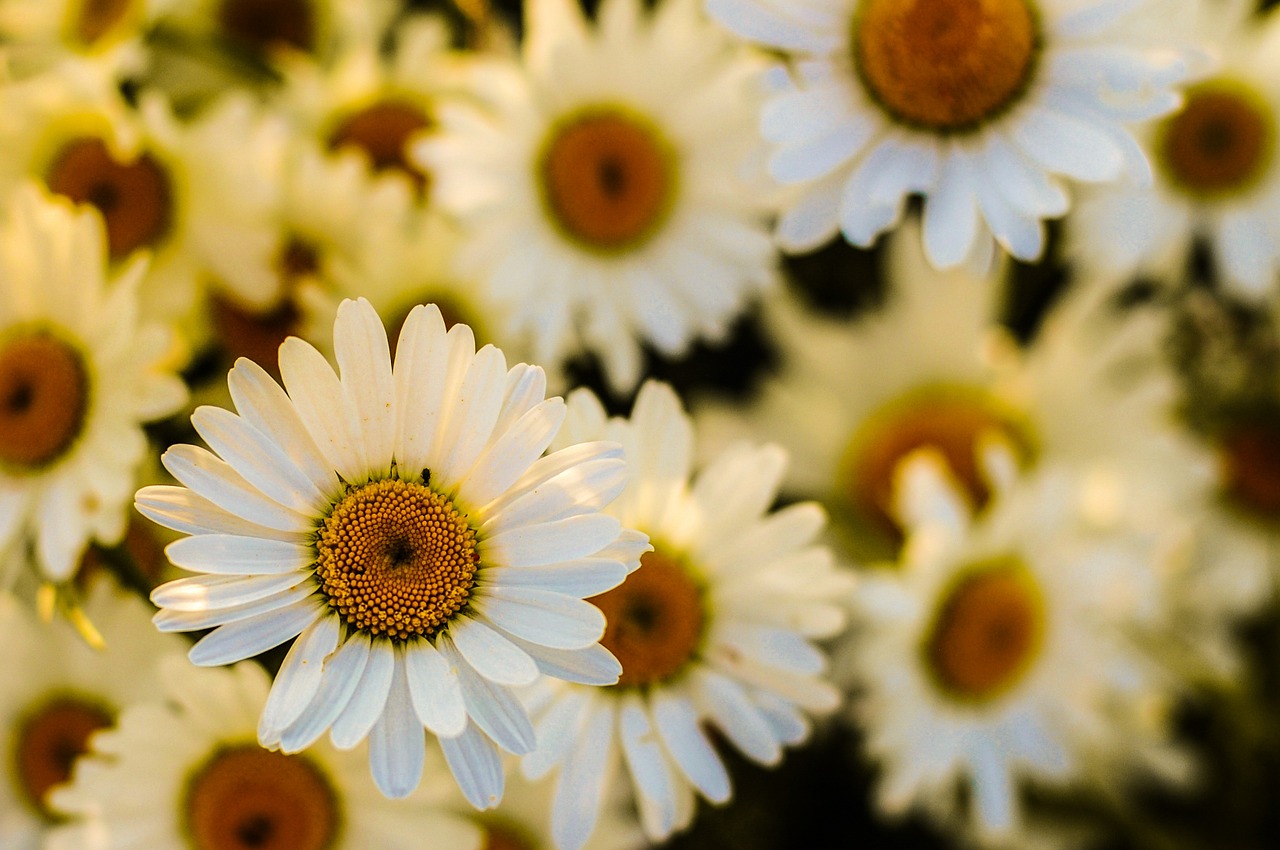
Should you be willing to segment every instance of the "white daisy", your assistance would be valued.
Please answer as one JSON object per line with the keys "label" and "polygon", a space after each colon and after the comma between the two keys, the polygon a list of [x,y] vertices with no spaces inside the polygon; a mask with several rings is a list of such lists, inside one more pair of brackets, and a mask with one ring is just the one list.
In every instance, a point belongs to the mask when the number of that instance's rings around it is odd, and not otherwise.
{"label": "white daisy", "polygon": [[898,569],[868,576],[855,594],[860,630],[848,648],[859,671],[854,717],[865,730],[866,749],[882,769],[876,799],[890,814],[925,807],[944,813],[953,810],[979,835],[1006,839],[1018,836],[1023,816],[1022,790],[1029,782],[1056,789],[1116,782],[1147,772],[1175,782],[1187,778],[1187,759],[1167,742],[1171,734],[1162,674],[1129,635],[1143,601],[1140,592],[1156,555],[1147,534],[1096,529],[1082,508],[1076,479],[1063,468],[1044,470],[1001,493],[990,512],[974,523],[948,478],[942,459],[923,449],[904,468],[904,511],[910,518],[910,534]]}
{"label": "white daisy", "polygon": [[146,56],[142,40],[149,28],[172,0],[33,0],[9,0],[0,5],[0,38],[5,44],[9,67],[16,69],[18,74],[35,73],[67,59],[101,63],[117,76],[139,71],[144,64]]}
{"label": "white daisy", "polygon": [[831,711],[840,695],[823,677],[826,658],[810,639],[834,636],[845,624],[840,599],[851,588],[851,578],[835,568],[830,549],[814,542],[825,521],[821,508],[811,501],[770,512],[787,458],[779,447],[739,444],[728,449],[692,477],[693,425],[669,386],[652,382],[642,386],[630,419],[607,419],[599,401],[584,389],[571,394],[563,441],[605,436],[623,444],[632,472],[627,489],[608,510],[625,524],[648,533],[656,546],[620,587],[590,597],[605,613],[608,624],[602,644],[620,660],[623,672],[615,687],[594,689],[570,686],[538,698],[538,749],[523,759],[524,774],[536,779],[559,767],[551,827],[559,850],[578,850],[590,835],[617,768],[625,764],[646,834],[658,841],[692,822],[696,793],[719,804],[731,797],[728,772],[701,725],[706,723],[754,762],[777,765],[785,746],[801,743],[810,733],[809,713]]}
{"label": "white daisy", "polygon": [[50,796],[55,811],[76,820],[52,832],[44,850],[122,850],[141,846],[151,850],[227,850],[245,848],[292,850],[481,850],[481,831],[464,817],[445,810],[450,786],[442,764],[433,764],[433,782],[403,802],[385,799],[362,769],[363,749],[344,751],[322,743],[297,756],[263,749],[256,740],[257,719],[267,699],[270,679],[260,666],[246,661],[224,671],[193,668],[180,656],[169,656],[158,665],[164,687],[123,709],[117,728],[94,736],[91,755],[77,763],[72,782]]}
{"label": "white daisy", "polygon": [[593,28],[571,0],[528,0],[522,66],[497,63],[475,71],[474,92],[488,107],[446,103],[440,109],[441,132],[420,144],[415,153],[436,176],[435,198],[443,209],[460,217],[468,237],[459,261],[464,276],[484,282],[494,298],[511,306],[512,332],[532,335],[540,362],[558,362],[584,346],[602,357],[609,382],[621,392],[634,388],[642,373],[641,343],[667,355],[679,355],[697,338],[720,339],[748,299],[771,283],[773,256],[758,203],[738,174],[749,148],[753,77],[758,68],[701,17],[693,0],[665,0],[649,15],[637,0],[605,0]]}
{"label": "white daisy", "polygon": [[796,187],[797,197],[778,222],[777,237],[785,250],[808,251],[841,231],[849,242],[866,247],[901,220],[904,199],[913,192],[925,196],[925,245],[930,262],[941,269],[990,254],[993,239],[1018,258],[1036,260],[1044,248],[1044,219],[1063,215],[1071,206],[1064,179],[1096,183],[1148,176],[1148,161],[1127,127],[1133,121],[1166,113],[1178,103],[1170,87],[1188,72],[1183,56],[1149,46],[1142,19],[1163,9],[1162,0],[706,0],[709,13],[734,33],[788,53],[791,63],[774,71],[775,90],[760,117],[760,133],[775,147],[767,168],[778,182]]}
{"label": "white daisy", "polygon": [[0,594],[0,626],[7,646],[0,664],[0,762],[7,768],[0,772],[0,845],[7,850],[36,850],[59,814],[49,805],[49,791],[70,778],[75,760],[88,749],[87,741],[94,732],[114,724],[117,712],[127,704],[153,695],[158,684],[154,665],[161,656],[182,649],[181,639],[157,633],[149,622],[150,606],[99,576],[86,593],[84,611],[104,637],[105,650],[92,649],[63,619],[41,624],[25,606],[6,594]]}
{"label": "white daisy", "polygon": [[183,487],[147,487],[137,493],[138,509],[158,523],[192,535],[168,546],[173,563],[203,574],[156,588],[157,625],[168,632],[217,628],[194,646],[189,657],[202,667],[242,660],[297,637],[276,679],[257,730],[263,746],[301,752],[328,730],[340,749],[369,737],[373,778],[388,796],[406,796],[417,784],[424,764],[424,726],[435,734],[467,798],[480,809],[498,804],[504,776],[498,749],[526,753],[534,746],[532,726],[510,688],[534,682],[540,672],[577,681],[613,682],[620,668],[598,644],[605,618],[581,596],[621,581],[648,541],[598,510],[621,491],[626,471],[619,447],[601,442],[572,447],[541,458],[565,414],[560,398],[545,399],[543,371],[521,364],[508,370],[502,352],[488,345],[476,353],[470,327],[456,324],[448,333],[437,307],[417,307],[402,328],[393,368],[383,324],[366,300],[339,307],[333,338],[340,378],[311,345],[292,337],[279,348],[284,390],[251,361],[239,360],[227,379],[239,415],[207,406],[196,410],[192,425],[216,454],[190,445],[170,447],[162,461]]}
{"label": "white daisy", "polygon": [[171,337],[164,328],[139,321],[137,287],[144,268],[138,263],[109,279],[101,219],[91,211],[75,211],[64,199],[52,199],[32,186],[24,186],[10,199],[8,215],[0,228],[0,441],[0,551],[28,545],[44,579],[60,582],[70,577],[90,540],[112,545],[124,535],[130,493],[135,489],[138,468],[148,450],[142,424],[175,412],[185,399],[185,388],[165,360]]}
{"label": "white daisy", "polygon": [[1068,249],[1074,263],[1087,270],[1123,279],[1140,274],[1179,284],[1186,273],[1194,239],[1206,239],[1222,281],[1238,292],[1256,297],[1272,291],[1280,265],[1280,156],[1275,155],[1280,122],[1280,17],[1251,18],[1254,4],[1245,0],[1196,3],[1197,12],[1186,24],[1187,33],[1210,42],[1221,62],[1214,72],[1186,89],[1184,104],[1177,112],[1147,127],[1142,138],[1155,163],[1155,181],[1149,186],[1101,187],[1083,196],[1077,212],[1067,219]]}

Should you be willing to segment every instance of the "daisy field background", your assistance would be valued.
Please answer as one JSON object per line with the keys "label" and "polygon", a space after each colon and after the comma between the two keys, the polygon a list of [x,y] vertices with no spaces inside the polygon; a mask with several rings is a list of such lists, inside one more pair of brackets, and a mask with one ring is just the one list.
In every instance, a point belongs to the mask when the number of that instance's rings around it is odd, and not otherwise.
{"label": "daisy field background", "polygon": [[0,0],[0,850],[535,850],[804,847],[1263,850],[1280,845],[1280,17],[1272,0]]}

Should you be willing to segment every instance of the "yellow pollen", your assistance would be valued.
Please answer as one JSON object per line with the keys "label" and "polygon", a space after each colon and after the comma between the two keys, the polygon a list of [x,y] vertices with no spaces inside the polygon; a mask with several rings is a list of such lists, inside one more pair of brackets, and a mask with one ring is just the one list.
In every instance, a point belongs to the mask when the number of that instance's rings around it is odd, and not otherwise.
{"label": "yellow pollen", "polygon": [[983,435],[997,435],[1005,440],[1021,462],[1030,462],[1034,449],[1032,439],[1012,411],[1007,410],[982,391],[958,386],[929,386],[910,392],[873,414],[856,432],[841,466],[847,496],[859,517],[898,541],[902,534],[893,513],[895,475],[902,461],[913,451],[929,446],[939,451],[976,509],[985,506],[991,494],[980,465],[979,444]]}
{"label": "yellow pollen", "polygon": [[1221,486],[1228,497],[1240,507],[1262,518],[1280,519],[1280,423],[1259,419],[1238,424],[1225,433],[1219,440],[1219,462]]}
{"label": "yellow pollen", "polygon": [[340,824],[339,803],[328,779],[304,756],[289,756],[250,744],[218,750],[189,780],[185,797],[186,828],[195,850],[329,850],[335,846]]}
{"label": "yellow pollen", "polygon": [[331,134],[328,141],[330,149],[335,150],[348,147],[363,151],[375,171],[396,171],[409,176],[419,192],[426,191],[430,176],[407,158],[407,146],[417,134],[432,127],[432,121],[419,107],[401,101],[387,100],[373,103],[346,117]]}
{"label": "yellow pollen", "polygon": [[983,701],[1003,693],[1023,676],[1040,650],[1044,634],[1044,610],[1039,588],[1024,565],[1015,558],[982,565],[952,586],[946,594],[924,643],[926,663],[941,686],[959,699]]}
{"label": "yellow pollen", "polygon": [[265,52],[283,47],[290,47],[305,51],[311,50],[315,43],[316,18],[313,0],[222,0],[217,12],[218,22],[224,34],[231,40],[252,49]]}
{"label": "yellow pollen", "polygon": [[1189,195],[1205,198],[1247,189],[1260,179],[1273,159],[1276,133],[1275,116],[1263,98],[1245,86],[1218,80],[1197,85],[1187,92],[1183,108],[1163,122],[1157,135],[1156,157],[1170,181]]}
{"label": "yellow pollen", "polygon": [[1039,46],[1039,25],[1029,0],[862,0],[854,16],[852,45],[855,67],[871,97],[898,122],[942,132],[968,131],[1007,109],[1021,97],[1033,74]]}
{"label": "yellow pollen", "polygon": [[53,462],[65,454],[82,431],[87,412],[90,382],[83,360],[75,349],[48,333],[38,331],[15,337],[0,345],[0,464],[17,469],[34,470]]}
{"label": "yellow pollen", "polygon": [[705,613],[702,589],[693,580],[681,561],[654,550],[643,555],[640,568],[627,577],[623,584],[589,600],[605,614],[607,625],[600,643],[618,659],[623,669],[618,685],[626,687],[642,687],[666,681],[680,672],[695,656],[704,628]]}
{"label": "yellow pollen", "polygon": [[676,190],[675,155],[670,145],[654,127],[619,110],[605,108],[585,111],[554,125],[540,155],[538,175],[543,202],[556,226],[569,238],[588,249],[608,253],[624,250],[645,242],[661,227],[672,207]]}
{"label": "yellow pollen", "polygon": [[31,714],[20,726],[14,751],[15,767],[20,786],[27,801],[42,817],[51,822],[57,820],[57,814],[48,807],[46,797],[50,789],[69,781],[76,760],[88,750],[88,739],[94,732],[112,725],[113,716],[101,706],[75,698],[58,698]]}
{"label": "yellow pollen", "polygon": [[450,501],[424,485],[389,478],[351,489],[332,511],[318,531],[316,574],[331,606],[354,627],[367,632],[399,639],[434,634],[468,603],[478,559],[475,532]]}
{"label": "yellow pollen", "polygon": [[83,137],[67,142],[54,159],[45,178],[50,189],[78,203],[87,203],[97,208],[104,218],[109,253],[112,260],[122,259],[138,248],[153,247],[160,242],[170,229],[173,212],[170,183],[167,173],[150,155],[144,154],[129,162],[117,161],[101,138]]}
{"label": "yellow pollen", "polygon": [[116,26],[122,22],[129,10],[133,0],[80,0],[71,7],[72,14],[69,29],[72,40],[87,47],[92,46],[105,36]]}

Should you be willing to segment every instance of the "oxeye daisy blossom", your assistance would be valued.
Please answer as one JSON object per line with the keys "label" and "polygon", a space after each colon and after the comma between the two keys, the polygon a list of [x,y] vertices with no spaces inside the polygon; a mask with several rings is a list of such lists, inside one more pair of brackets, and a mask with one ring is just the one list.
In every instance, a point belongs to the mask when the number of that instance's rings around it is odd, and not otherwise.
{"label": "oxeye daisy blossom", "polygon": [[102,221],[92,210],[76,210],[64,199],[55,199],[28,184],[13,194],[0,234],[0,549],[10,554],[7,565],[24,560],[14,547],[29,547],[41,578],[56,582],[70,578],[90,541],[113,545],[124,536],[130,491],[148,448],[142,424],[177,411],[187,394],[167,355],[173,341],[166,328],[139,320],[138,288],[144,264],[134,263],[116,275],[109,274]]}
{"label": "oxeye daisy blossom", "polygon": [[593,27],[571,0],[529,0],[521,64],[494,62],[476,70],[470,90],[477,103],[441,104],[439,133],[419,143],[415,154],[436,175],[434,202],[460,219],[468,236],[459,254],[459,269],[509,307],[511,333],[531,336],[539,362],[555,363],[586,349],[601,357],[607,378],[620,392],[633,390],[642,374],[642,343],[669,357],[682,354],[695,339],[719,339],[750,298],[772,284],[774,259],[761,205],[739,174],[749,154],[755,60],[746,58],[687,0],[664,0],[649,14],[638,0],[605,0]]}
{"label": "oxeye daisy blossom", "polygon": [[147,60],[142,41],[150,27],[171,0],[115,0],[109,3],[90,0],[13,0],[0,5],[0,40],[5,41],[9,64],[21,75],[38,72],[58,63],[70,60],[100,63],[116,76],[139,71]]}
{"label": "oxeye daisy blossom", "polygon": [[380,850],[481,850],[481,831],[466,818],[443,808],[451,796],[443,765],[432,764],[431,783],[403,802],[384,799],[362,768],[363,749],[343,751],[322,742],[302,754],[288,755],[262,748],[256,739],[257,718],[267,698],[270,682],[261,666],[246,661],[227,669],[198,669],[172,654],[159,662],[160,694],[145,694],[123,709],[117,727],[93,738],[91,753],[78,763],[72,782],[50,796],[55,811],[72,822],[51,832],[45,850],[121,850],[144,843],[148,850],[365,850],[376,847]]}
{"label": "oxeye daisy blossom", "polygon": [[193,446],[173,446],[161,458],[181,486],[147,486],[136,495],[139,510],[160,524],[191,535],[166,548],[174,564],[202,574],[168,583],[153,591],[157,627],[170,632],[216,628],[191,648],[190,659],[203,667],[243,660],[294,638],[261,716],[258,733],[263,746],[299,753],[327,731],[341,749],[368,737],[373,778],[388,796],[407,796],[419,782],[425,753],[424,727],[434,733],[466,797],[480,809],[498,804],[504,772],[499,749],[525,754],[534,746],[533,727],[511,688],[532,683],[541,673],[594,684],[616,681],[618,662],[598,644],[605,618],[581,597],[621,581],[649,543],[600,510],[626,483],[620,446],[599,442],[573,446],[541,458],[565,415],[561,398],[546,399],[543,370],[522,363],[508,370],[503,352],[488,345],[477,352],[469,326],[446,328],[438,307],[416,307],[403,324],[393,365],[383,324],[369,302],[344,301],[333,327],[338,376],[318,351],[295,336],[279,348],[283,389],[252,361],[239,360],[227,379],[237,413],[205,406],[194,411],[192,425],[215,453]]}
{"label": "oxeye daisy blossom", "polygon": [[1044,219],[1061,216],[1071,207],[1066,181],[1101,182],[1150,176],[1146,157],[1129,130],[1129,123],[1170,111],[1178,102],[1171,87],[1187,74],[1187,59],[1178,52],[1153,48],[1137,22],[1160,2],[1029,0],[707,0],[709,14],[736,34],[787,53],[791,64],[774,69],[775,90],[760,115],[760,132],[773,147],[767,169],[779,183],[796,187],[796,196],[778,222],[777,236],[784,249],[804,252],[842,232],[850,243],[866,247],[901,220],[905,197],[918,192],[925,198],[924,240],[930,262],[941,268],[989,255],[993,239],[1019,259],[1036,260],[1044,250]]}
{"label": "oxeye daisy blossom", "polygon": [[826,519],[819,505],[809,502],[771,511],[787,456],[778,446],[737,444],[692,474],[693,427],[670,386],[650,381],[641,388],[630,419],[606,419],[600,401],[583,389],[570,394],[569,418],[560,440],[608,437],[624,445],[632,478],[609,512],[653,538],[654,547],[620,586],[589,598],[606,613],[608,625],[601,643],[621,661],[622,671],[616,686],[595,689],[567,686],[536,697],[538,749],[523,759],[524,775],[535,779],[559,768],[552,813],[552,833],[560,850],[578,850],[591,834],[603,802],[616,792],[610,778],[624,765],[645,833],[658,841],[692,822],[697,795],[721,804],[731,797],[730,776],[701,724],[706,724],[753,761],[775,766],[785,748],[808,738],[811,714],[834,710],[840,695],[824,678],[825,656],[810,640],[836,635],[845,623],[840,599],[852,586],[851,577],[836,569],[831,550],[815,541]]}
{"label": "oxeye daisy blossom", "polygon": [[182,650],[182,641],[174,636],[158,634],[149,622],[150,607],[100,574],[85,592],[84,611],[102,635],[105,649],[90,648],[68,622],[57,620],[45,624],[15,598],[0,592],[0,627],[5,635],[6,647],[0,665],[0,762],[7,768],[0,772],[0,845],[7,850],[37,850],[61,816],[50,802],[51,792],[70,779],[74,764],[87,749],[91,735],[115,724],[119,712],[130,703],[153,696],[159,683],[155,662],[164,656]]}

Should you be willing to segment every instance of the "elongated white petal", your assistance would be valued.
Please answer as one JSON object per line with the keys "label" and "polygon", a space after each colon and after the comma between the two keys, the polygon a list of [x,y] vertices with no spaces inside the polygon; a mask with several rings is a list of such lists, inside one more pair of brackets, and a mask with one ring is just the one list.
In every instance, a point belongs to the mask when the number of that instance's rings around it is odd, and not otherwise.
{"label": "elongated white petal", "polygon": [[477,590],[473,597],[473,609],[486,621],[515,636],[536,644],[559,649],[580,649],[596,643],[603,634],[605,625],[604,615],[596,607],[576,598],[543,591],[521,588],[492,587]]}
{"label": "elongated white petal", "polygon": [[403,652],[403,648],[396,648],[397,657],[393,666],[394,675],[386,701],[386,706],[369,734],[369,757],[371,772],[376,785],[383,794],[394,799],[406,798],[416,789],[421,780],[425,761],[425,735],[415,715],[408,689]]}
{"label": "elongated white petal", "polygon": [[580,850],[593,832],[603,800],[607,769],[615,751],[613,738],[614,712],[613,700],[596,700],[583,727],[572,753],[565,761],[557,784],[552,810],[552,830],[556,846],[562,850]]}
{"label": "elongated white petal", "polygon": [[459,498],[468,504],[487,505],[513,485],[544,452],[564,419],[564,402],[557,397],[543,402],[523,416],[485,449],[462,482],[459,491]]}
{"label": "elongated white petal", "polygon": [[754,706],[742,686],[728,677],[707,669],[698,669],[693,678],[693,685],[701,709],[739,750],[760,764],[773,765],[780,761],[782,753],[769,725]]}
{"label": "elongated white petal", "polygon": [[393,404],[395,396],[388,341],[382,321],[366,299],[362,298],[357,301],[345,300],[339,306],[334,327],[334,353],[339,366],[342,385],[357,412],[363,446],[371,477],[382,478],[389,475],[396,433]]}
{"label": "elongated white petal", "polygon": [[383,713],[391,686],[396,664],[396,655],[393,643],[387,640],[372,640],[369,656],[358,685],[341,713],[334,722],[330,734],[332,743],[340,749],[349,749],[365,738]]}
{"label": "elongated white petal", "polygon": [[565,471],[531,489],[521,497],[505,505],[498,511],[491,510],[491,506],[478,512],[484,533],[491,534],[513,528],[557,521],[607,506],[621,494],[626,486],[628,469],[626,462],[620,458],[606,458],[589,461]]}
{"label": "elongated white petal", "polygon": [[186,488],[167,485],[150,485],[139,490],[135,498],[135,507],[146,517],[167,528],[191,535],[223,534],[259,539],[298,543],[307,543],[308,533],[273,529],[227,511],[200,495]]}
{"label": "elongated white petal", "polygon": [[174,541],[166,547],[165,554],[174,565],[197,572],[226,575],[270,575],[290,573],[312,566],[317,558],[313,547],[290,542],[224,534],[203,534]]}
{"label": "elongated white petal", "polygon": [[281,750],[287,753],[299,752],[314,743],[334,722],[346,706],[359,682],[369,658],[371,643],[367,634],[358,632],[348,638],[325,662],[320,685],[312,701],[297,719],[284,730],[279,741]]}
{"label": "elongated white petal", "polygon": [[296,721],[318,691],[326,658],[336,650],[340,634],[340,619],[336,616],[322,616],[300,635],[287,654],[275,678],[260,717],[258,729],[259,743],[268,747],[278,745],[280,735],[287,726]]}
{"label": "elongated white petal", "polygon": [[615,539],[621,530],[621,524],[614,517],[603,514],[587,514],[558,521],[508,530],[484,539],[477,547],[485,563],[495,566],[541,566],[590,556]]}
{"label": "elongated white petal", "polygon": [[688,780],[709,800],[719,803],[727,801],[732,793],[726,769],[699,726],[699,718],[693,706],[684,695],[661,689],[651,696],[651,707],[653,719],[667,752]]}
{"label": "elongated white petal", "polygon": [[352,421],[351,407],[340,381],[322,355],[310,345],[295,337],[290,337],[281,345],[279,365],[285,388],[303,423],[319,451],[344,480],[352,484],[364,483],[370,470],[366,458],[358,422]]}
{"label": "elongated white petal", "polygon": [[538,677],[538,670],[532,658],[512,642],[480,621],[458,614],[450,624],[449,635],[460,654],[472,668],[487,680],[503,685],[520,686],[532,683]]}
{"label": "elongated white petal", "polygon": [[204,611],[251,603],[284,591],[310,579],[310,572],[293,572],[288,574],[245,577],[237,576],[204,575],[174,580],[154,589],[150,596],[152,602],[158,607],[179,611]]}
{"label": "elongated white petal", "polygon": [[657,739],[646,705],[639,693],[630,693],[624,697],[619,706],[618,729],[624,755],[633,780],[641,796],[649,798],[657,810],[659,834],[668,834],[674,829],[677,816],[677,801],[674,778],[669,771],[666,758]]}
{"label": "elongated white petal", "polygon": [[395,388],[396,434],[395,446],[397,459],[405,470],[419,471],[427,466],[435,431],[439,426],[439,412],[448,378],[448,370],[438,368],[440,354],[446,350],[446,330],[439,308],[434,305],[419,305],[413,309],[403,325],[397,346],[393,376]]}
{"label": "elongated white petal", "polygon": [[307,533],[314,527],[314,519],[284,506],[264,494],[248,482],[228,464],[200,447],[179,444],[169,448],[162,457],[165,468],[180,482],[226,511],[279,531]]}
{"label": "elongated white petal", "polygon": [[461,657],[447,634],[439,640],[438,647],[442,655],[456,668],[464,702],[469,716],[497,745],[510,752],[522,755],[532,750],[536,741],[531,723],[524,708],[508,688],[490,682],[476,671]]}
{"label": "elongated white petal", "polygon": [[476,808],[482,810],[493,808],[499,804],[503,794],[505,777],[500,756],[494,745],[473,724],[469,724],[460,736],[439,739],[440,746],[447,763],[466,799]]}
{"label": "elongated white petal", "polygon": [[500,413],[505,388],[506,360],[501,350],[491,346],[486,346],[477,353],[456,397],[444,429],[442,446],[445,450],[436,468],[442,487],[450,489],[469,473],[489,442]]}
{"label": "elongated white petal", "polygon": [[426,639],[406,645],[405,660],[407,683],[415,712],[423,725],[441,738],[455,737],[463,732],[467,724],[467,716],[456,668]]}
{"label": "elongated white petal", "polygon": [[521,760],[521,770],[525,777],[531,780],[539,780],[560,764],[572,747],[593,697],[591,693],[583,689],[571,689],[560,695],[539,719],[535,730],[537,747]]}
{"label": "elongated white petal", "polygon": [[618,561],[600,558],[585,558],[552,566],[536,567],[495,567],[487,569],[481,573],[483,585],[532,588],[585,599],[602,593],[619,585],[625,580],[627,573],[626,567]]}
{"label": "elongated white petal", "polygon": [[222,608],[191,611],[160,610],[152,618],[154,624],[161,632],[188,631],[206,629],[267,614],[313,596],[318,588],[313,583],[302,583],[262,599]]}
{"label": "elongated white petal", "polygon": [[322,600],[307,598],[288,606],[221,626],[193,646],[188,656],[193,663],[199,666],[214,666],[236,662],[262,653],[298,635],[329,609]]}

